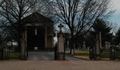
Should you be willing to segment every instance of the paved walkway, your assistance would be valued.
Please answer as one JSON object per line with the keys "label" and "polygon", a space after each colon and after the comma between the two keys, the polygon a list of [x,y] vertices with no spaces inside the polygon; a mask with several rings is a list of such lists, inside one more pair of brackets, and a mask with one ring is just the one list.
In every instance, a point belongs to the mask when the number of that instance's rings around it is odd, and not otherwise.
{"label": "paved walkway", "polygon": [[[28,52],[28,60],[54,60],[54,52]],[[68,56],[66,56],[66,60],[80,60],[80,59]]]}
{"label": "paved walkway", "polygon": [[11,61],[12,60],[8,61],[0,61],[0,70],[120,70],[120,62],[112,61],[88,61],[82,60],[72,61],[74,60],[66,61],[55,61],[51,60],[53,61],[38,60],[34,60],[20,61],[21,60],[15,61]]}

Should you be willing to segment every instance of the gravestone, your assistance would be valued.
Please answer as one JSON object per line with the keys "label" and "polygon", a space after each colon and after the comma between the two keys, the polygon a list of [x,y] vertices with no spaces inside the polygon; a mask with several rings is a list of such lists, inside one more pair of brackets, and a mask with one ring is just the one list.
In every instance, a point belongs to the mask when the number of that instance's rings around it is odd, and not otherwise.
{"label": "gravestone", "polygon": [[108,49],[108,43],[109,42],[105,41],[105,49]]}
{"label": "gravestone", "polygon": [[110,42],[105,41],[105,49],[110,49]]}
{"label": "gravestone", "polygon": [[65,55],[64,44],[64,40],[62,30],[63,25],[62,27],[61,23],[58,27],[60,28],[60,31],[58,35],[58,60],[65,60]]}
{"label": "gravestone", "polygon": [[83,42],[83,49],[85,52],[86,49],[86,45],[84,40]]}
{"label": "gravestone", "polygon": [[87,47],[87,51],[89,51],[90,47]]}

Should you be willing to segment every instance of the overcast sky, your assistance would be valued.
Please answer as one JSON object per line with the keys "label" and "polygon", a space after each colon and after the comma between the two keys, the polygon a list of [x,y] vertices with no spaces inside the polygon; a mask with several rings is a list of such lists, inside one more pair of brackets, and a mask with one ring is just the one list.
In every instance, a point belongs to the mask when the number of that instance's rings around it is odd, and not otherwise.
{"label": "overcast sky", "polygon": [[[111,16],[110,20],[115,23],[119,25],[120,28],[120,0],[111,0],[113,5],[113,9],[117,11]],[[2,0],[0,0],[1,3]]]}
{"label": "overcast sky", "polygon": [[112,0],[113,5],[113,9],[117,10],[116,11],[111,17],[111,21],[114,22],[116,22],[119,26],[120,28],[120,0]]}

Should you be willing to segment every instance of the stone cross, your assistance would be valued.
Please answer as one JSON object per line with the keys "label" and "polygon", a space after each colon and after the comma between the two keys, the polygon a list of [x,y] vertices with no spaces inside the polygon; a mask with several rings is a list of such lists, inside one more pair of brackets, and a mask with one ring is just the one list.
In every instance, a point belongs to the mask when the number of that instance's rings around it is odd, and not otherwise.
{"label": "stone cross", "polygon": [[64,40],[62,32],[62,27],[63,27],[61,23],[58,27],[60,28],[60,30],[58,38],[58,55],[57,53],[58,57],[58,60],[65,60],[65,53],[64,44]]}
{"label": "stone cross", "polygon": [[60,32],[62,32],[62,29],[63,25],[61,23],[58,27],[60,28]]}

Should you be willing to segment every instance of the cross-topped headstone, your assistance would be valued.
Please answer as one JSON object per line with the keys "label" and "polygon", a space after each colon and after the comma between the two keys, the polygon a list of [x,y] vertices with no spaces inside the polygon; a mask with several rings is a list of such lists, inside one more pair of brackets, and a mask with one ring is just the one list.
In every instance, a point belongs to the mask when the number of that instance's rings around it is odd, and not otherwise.
{"label": "cross-topped headstone", "polygon": [[58,27],[60,28],[60,32],[62,32],[62,29],[63,25],[61,23]]}
{"label": "cross-topped headstone", "polygon": [[62,30],[63,25],[61,23],[58,27],[60,28],[60,32],[58,34],[58,50],[57,48],[58,52],[58,60],[65,60],[65,54],[64,43],[64,39],[63,35]]}

